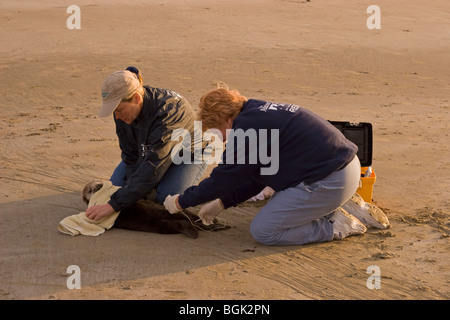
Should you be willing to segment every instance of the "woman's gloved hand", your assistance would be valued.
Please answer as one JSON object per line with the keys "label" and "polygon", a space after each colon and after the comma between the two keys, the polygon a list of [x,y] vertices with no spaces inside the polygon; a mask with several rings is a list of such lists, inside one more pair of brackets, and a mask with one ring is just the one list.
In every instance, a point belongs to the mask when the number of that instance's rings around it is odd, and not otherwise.
{"label": "woman's gloved hand", "polygon": [[177,194],[173,196],[172,195],[168,195],[165,200],[163,204],[167,211],[168,211],[172,214],[174,214],[179,212],[183,209],[180,207],[179,208],[178,200],[179,194]]}
{"label": "woman's gloved hand", "polygon": [[223,205],[220,199],[219,198],[202,206],[198,214],[204,225],[210,225],[219,214],[224,210],[225,210]]}

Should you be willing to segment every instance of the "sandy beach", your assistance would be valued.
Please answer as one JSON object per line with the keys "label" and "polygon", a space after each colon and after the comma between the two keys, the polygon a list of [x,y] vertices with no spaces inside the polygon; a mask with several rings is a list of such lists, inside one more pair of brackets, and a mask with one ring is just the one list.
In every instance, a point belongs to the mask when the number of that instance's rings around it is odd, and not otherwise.
{"label": "sandy beach", "polygon": [[[221,1],[205,0],[152,0],[112,1],[78,0],[81,29],[68,29],[67,1],[21,1],[3,0],[0,5],[0,259],[0,300],[37,299],[226,299],[291,300],[314,299],[401,299],[437,300],[450,298],[450,137],[450,2],[445,0],[352,1],[239,0]],[[112,229],[97,237],[69,236],[58,231],[57,225],[63,218],[86,210],[79,194],[84,184],[93,179],[108,179],[121,157],[112,117],[103,119],[97,116],[101,103],[101,85],[108,74],[131,65],[138,66],[147,85],[171,89],[185,96],[195,109],[201,96],[221,80],[247,97],[301,105],[329,120],[373,123],[373,166],[377,178],[373,192],[373,202],[385,212],[392,224],[388,230],[369,229],[366,234],[338,241],[300,246],[265,246],[257,243],[249,234],[249,225],[262,204],[245,204],[228,210],[221,216],[231,228],[220,232],[202,232],[197,240],[179,235],[165,235]],[[367,28],[367,7],[374,3],[381,9],[381,29]],[[67,267],[77,265],[81,272],[81,289],[69,289]],[[371,290],[367,285],[369,266],[379,266],[381,288]]]}

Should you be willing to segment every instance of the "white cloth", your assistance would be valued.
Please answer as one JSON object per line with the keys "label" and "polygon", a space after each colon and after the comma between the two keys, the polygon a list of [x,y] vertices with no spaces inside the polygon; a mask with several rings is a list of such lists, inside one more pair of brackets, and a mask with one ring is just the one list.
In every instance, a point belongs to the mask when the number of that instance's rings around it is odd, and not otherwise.
{"label": "white cloth", "polygon": [[[116,219],[120,212],[115,212],[112,214],[97,221],[87,218],[85,211],[76,214],[65,218],[58,224],[58,230],[63,233],[73,236],[77,235],[98,236],[113,226]],[[104,181],[102,188],[93,195],[92,196],[87,207],[91,207],[95,205],[107,204],[112,194],[121,187],[114,186],[110,181]]]}

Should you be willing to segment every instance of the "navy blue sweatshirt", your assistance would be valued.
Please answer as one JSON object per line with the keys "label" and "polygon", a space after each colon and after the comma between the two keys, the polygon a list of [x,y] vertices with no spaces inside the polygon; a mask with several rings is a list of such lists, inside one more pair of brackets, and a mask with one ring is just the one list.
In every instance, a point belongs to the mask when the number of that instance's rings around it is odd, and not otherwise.
{"label": "navy blue sweatshirt", "polygon": [[[220,197],[226,209],[248,199],[261,191],[266,185],[277,191],[292,187],[302,182],[309,184],[323,179],[332,173],[343,168],[354,158],[358,149],[356,145],[344,137],[342,133],[326,120],[302,107],[290,104],[279,104],[258,100],[251,99],[245,103],[241,112],[233,121],[232,131],[226,145],[222,158],[222,162],[211,172],[210,177],[205,179],[198,184],[187,189],[178,199],[181,207],[185,208],[205,203]],[[239,149],[238,135],[242,141],[243,132],[248,133],[244,149]],[[257,143],[250,142],[256,135]],[[273,163],[268,163],[266,159],[271,159]],[[236,147],[230,148],[231,142]]]}

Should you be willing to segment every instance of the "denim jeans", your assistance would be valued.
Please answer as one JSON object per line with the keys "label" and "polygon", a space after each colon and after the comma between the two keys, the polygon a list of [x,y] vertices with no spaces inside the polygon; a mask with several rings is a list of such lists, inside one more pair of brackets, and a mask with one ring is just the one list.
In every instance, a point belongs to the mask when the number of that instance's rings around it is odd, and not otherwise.
{"label": "denim jeans", "polygon": [[299,245],[314,242],[332,241],[333,237],[333,226],[329,219],[333,212],[351,198],[356,191],[360,180],[360,160],[356,157],[343,169],[333,173],[322,180],[309,184],[301,183],[293,187],[275,193],[268,202],[257,214],[251,224],[250,231],[255,240],[265,245]]}
{"label": "denim jeans", "polygon": [[[198,183],[207,167],[207,163],[204,161],[198,164],[194,163],[186,164],[183,163],[178,165],[172,164],[167,171],[159,183],[156,188],[156,201],[162,204],[167,196],[170,195],[181,194],[189,187]],[[110,179],[113,185],[120,186],[124,186],[126,174],[126,165],[121,161],[114,171]]]}

